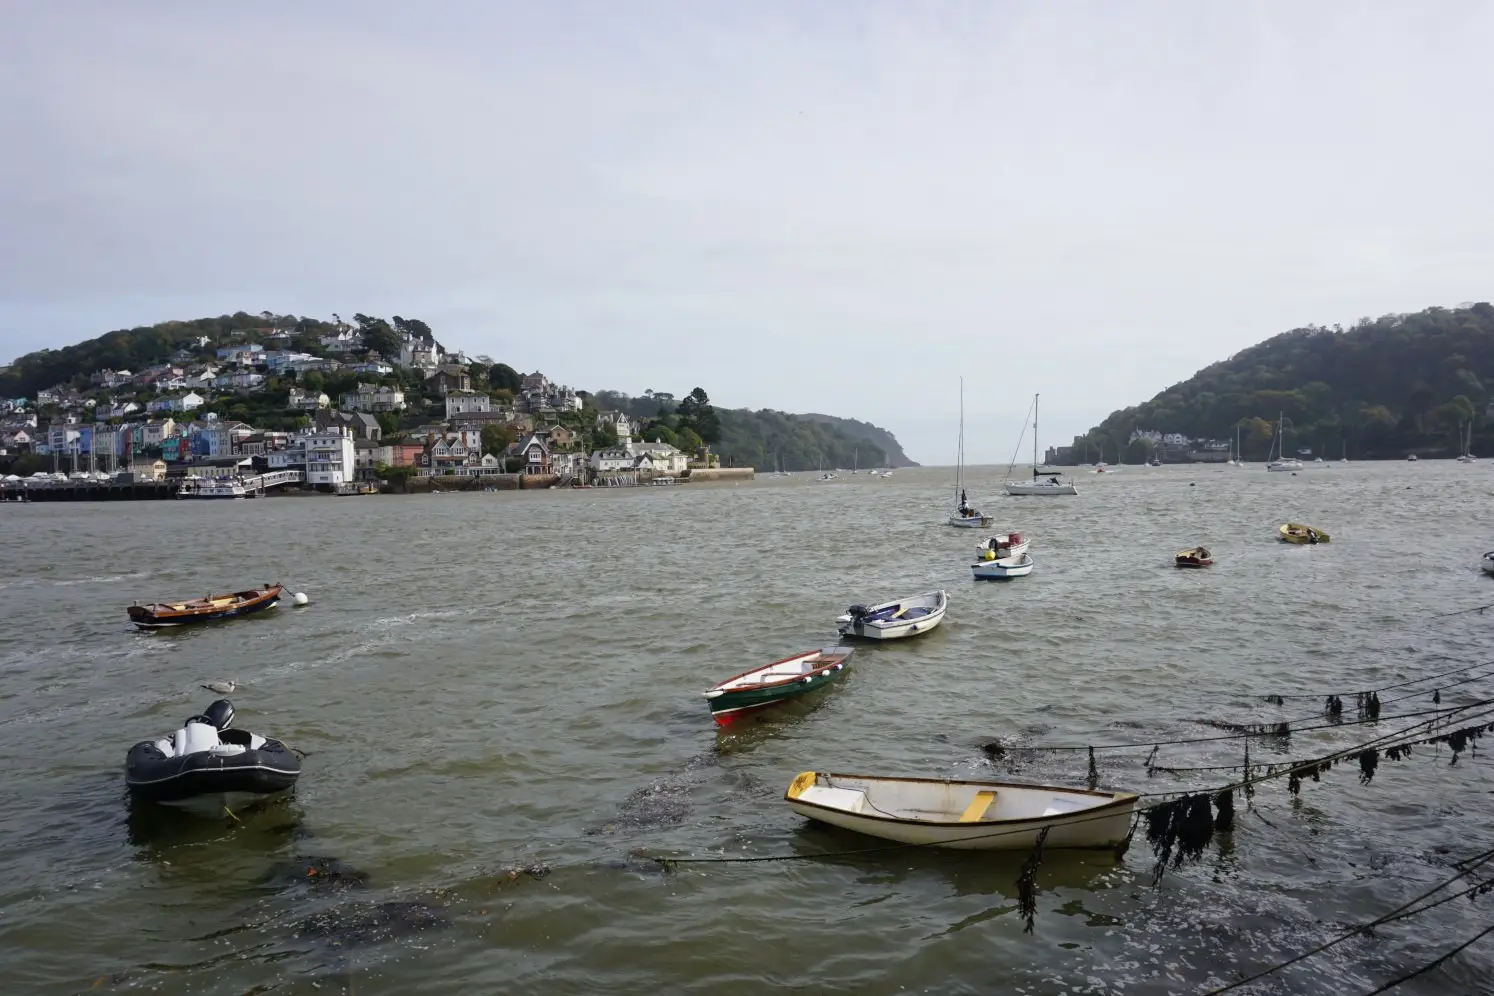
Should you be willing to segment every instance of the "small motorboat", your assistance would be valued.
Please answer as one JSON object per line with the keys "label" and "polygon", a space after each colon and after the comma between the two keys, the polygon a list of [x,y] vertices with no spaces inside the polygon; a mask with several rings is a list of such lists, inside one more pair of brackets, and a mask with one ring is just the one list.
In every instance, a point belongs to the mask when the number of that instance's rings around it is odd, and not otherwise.
{"label": "small motorboat", "polygon": [[840,635],[880,640],[903,638],[931,630],[941,623],[947,609],[948,597],[946,591],[938,590],[872,606],[853,605],[835,621]]}
{"label": "small motorboat", "polygon": [[1039,832],[1047,828],[1044,848],[1113,848],[1128,837],[1138,796],[1134,794],[1073,789],[1015,783],[888,777],[806,771],[797,776],[786,791],[785,802],[801,816],[883,839],[911,844],[960,849],[1025,850],[1033,848]]}
{"label": "small motorboat", "polygon": [[806,652],[747,671],[721,682],[704,693],[717,725],[726,726],[747,714],[820,689],[841,677],[854,651],[847,648],[831,648]]}
{"label": "small motorboat", "polygon": [[152,629],[215,621],[249,614],[275,607],[284,591],[280,584],[267,584],[260,588],[220,595],[209,595],[204,598],[163,603],[141,604],[137,602],[128,608],[129,619],[140,629]]}
{"label": "small motorboat", "polygon": [[1201,546],[1196,548],[1181,551],[1175,555],[1175,566],[1179,568],[1202,568],[1211,566],[1214,562],[1210,552],[1205,548]]}
{"label": "small motorboat", "polygon": [[1313,545],[1330,542],[1329,534],[1310,526],[1298,523],[1287,523],[1279,526],[1279,534],[1281,541],[1292,544],[1307,545]]}
{"label": "small motorboat", "polygon": [[992,536],[986,543],[977,545],[976,550],[977,558],[984,561],[1005,559],[1011,557],[1019,557],[1029,550],[1029,542],[1023,533],[1014,531],[1009,533]]}
{"label": "small motorboat", "polygon": [[137,743],[126,755],[126,782],[131,795],[145,801],[215,813],[228,807],[241,808],[292,790],[301,772],[302,759],[282,743],[247,731],[230,729],[235,712],[229,699],[217,699],[203,714],[187,718],[181,729],[164,738]]}
{"label": "small motorboat", "polygon": [[1029,554],[1024,553],[1019,556],[1008,557],[1003,559],[987,560],[980,561],[972,565],[972,571],[975,579],[1004,580],[1026,576],[1033,571],[1034,562]]}
{"label": "small motorboat", "polygon": [[1483,554],[1480,563],[1481,570],[1485,573],[1494,575],[1494,551]]}

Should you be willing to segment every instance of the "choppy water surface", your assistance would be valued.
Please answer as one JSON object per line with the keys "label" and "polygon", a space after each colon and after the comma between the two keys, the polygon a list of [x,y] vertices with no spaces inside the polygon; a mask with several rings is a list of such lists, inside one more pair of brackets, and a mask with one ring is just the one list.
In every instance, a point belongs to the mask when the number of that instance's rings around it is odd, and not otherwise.
{"label": "choppy water surface", "polygon": [[[745,857],[853,850],[873,841],[806,824],[780,802],[793,774],[809,769],[1084,782],[1083,752],[990,763],[978,747],[991,739],[1080,746],[1218,734],[1198,720],[1265,721],[1315,714],[1311,698],[1270,706],[1259,696],[1376,687],[1488,658],[1491,616],[1440,614],[1494,600],[1476,558],[1494,543],[1494,464],[1424,463],[1317,468],[1295,476],[1218,466],[1082,475],[1077,499],[997,498],[998,474],[977,469],[971,494],[999,523],[1029,532],[1038,569],[1026,580],[977,587],[967,575],[975,534],[942,526],[950,501],[946,471],[610,492],[0,507],[0,798],[0,942],[8,992],[381,993],[762,992],[769,984],[823,992],[1191,993],[1271,963],[1393,907],[1449,875],[1451,861],[1489,846],[1494,784],[1484,751],[1451,765],[1428,747],[1362,785],[1347,765],[1293,797],[1271,782],[1202,860],[1152,883],[1150,851],[1140,838],[1123,861],[1049,853],[1042,866],[1035,933],[1023,934],[1014,885],[1023,857],[900,851],[773,863],[687,865],[665,874],[648,855]],[[310,753],[295,800],[231,825],[127,806],[121,768],[130,744],[173,728],[212,698],[199,681],[236,677],[237,725],[280,737]],[[840,686],[732,735],[717,735],[699,691],[751,665],[836,641],[831,619],[846,606],[938,586],[951,591],[950,619],[929,637],[861,650]],[[1252,992],[1360,993],[1434,957],[1489,923],[1489,900],[1457,902],[1311,959]],[[314,604],[192,632],[137,635],[125,623],[127,603],[280,580]],[[1102,784],[1145,792],[1225,783],[1239,771],[1146,778],[1142,752],[1100,752]],[[1489,992],[1494,939],[1403,987],[1406,993]],[[1164,747],[1156,761],[1180,767],[1238,763],[1239,742]],[[1287,752],[1257,741],[1258,758],[1308,757],[1374,734],[1296,733]],[[1328,529],[1331,545],[1290,549],[1273,538],[1287,518]],[[1202,541],[1217,555],[1213,571],[1174,571],[1170,554]],[[1444,705],[1494,695],[1494,679],[1444,690]],[[1385,716],[1431,707],[1416,688]]]}

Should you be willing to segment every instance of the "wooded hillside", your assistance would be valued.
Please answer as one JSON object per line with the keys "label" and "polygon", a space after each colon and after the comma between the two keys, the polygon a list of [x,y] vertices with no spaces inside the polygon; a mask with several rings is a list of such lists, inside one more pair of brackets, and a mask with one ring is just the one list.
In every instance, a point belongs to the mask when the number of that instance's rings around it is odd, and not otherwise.
{"label": "wooded hillside", "polygon": [[1208,367],[1138,406],[1115,411],[1087,435],[1074,438],[1074,456],[1121,453],[1127,462],[1142,462],[1151,452],[1150,442],[1130,439],[1134,430],[1152,430],[1203,439],[1232,440],[1239,424],[1245,459],[1265,460],[1279,412],[1285,418],[1286,452],[1308,449],[1331,460],[1346,451],[1351,458],[1403,457],[1406,453],[1453,455],[1461,451],[1460,432],[1471,419],[1475,452],[1494,454],[1494,420],[1485,415],[1494,388],[1494,305],[1479,303],[1452,309],[1436,307],[1416,313],[1362,319],[1349,328],[1308,326],[1283,333]]}

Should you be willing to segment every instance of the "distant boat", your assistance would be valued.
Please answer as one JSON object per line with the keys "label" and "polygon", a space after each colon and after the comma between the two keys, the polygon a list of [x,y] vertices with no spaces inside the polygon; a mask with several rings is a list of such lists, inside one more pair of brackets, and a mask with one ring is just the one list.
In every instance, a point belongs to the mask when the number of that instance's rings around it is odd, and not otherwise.
{"label": "distant boat", "polygon": [[1175,566],[1182,568],[1202,568],[1211,566],[1214,562],[1209,551],[1203,547],[1198,547],[1179,552],[1175,556]]}
{"label": "distant boat", "polygon": [[[1010,496],[1068,496],[1077,495],[1077,490],[1072,482],[1065,482],[1059,474],[1045,474],[1039,470],[1041,465],[1038,459],[1038,428],[1037,415],[1039,396],[1035,393],[1033,405],[1033,450],[1032,481],[1028,483],[1008,480],[1004,490]],[[1008,465],[1008,476],[1012,470],[1012,465]],[[1040,480],[1046,476],[1047,480]]]}
{"label": "distant boat", "polygon": [[846,647],[804,652],[788,658],[755,668],[724,680],[704,693],[717,725],[726,726],[748,714],[820,689],[841,677],[854,651]]}
{"label": "distant boat", "polygon": [[1480,564],[1480,568],[1484,573],[1494,575],[1494,551],[1484,553],[1481,559]]}
{"label": "distant boat", "polygon": [[957,473],[955,485],[958,496],[956,512],[948,518],[947,523],[954,527],[975,528],[989,527],[993,520],[969,504],[963,481],[964,452],[963,417],[963,378],[960,378],[960,415],[957,451]]}
{"label": "distant boat", "polygon": [[1471,442],[1472,420],[1470,419],[1467,424],[1466,432],[1462,441],[1462,452],[1457,458],[1458,462],[1469,463],[1477,462],[1477,458],[1471,454]]}
{"label": "distant boat", "polygon": [[1313,545],[1330,542],[1330,535],[1313,527],[1298,523],[1287,523],[1279,526],[1279,538],[1286,543],[1302,545]]}
{"label": "distant boat", "polygon": [[1415,453],[1411,453],[1406,458],[1408,462],[1414,462],[1418,461],[1418,457]]}
{"label": "distant boat", "polygon": [[853,605],[836,620],[838,632],[842,635],[869,639],[884,640],[903,638],[930,631],[942,622],[948,605],[948,597],[945,591],[937,590],[873,606]]}
{"label": "distant boat", "polygon": [[1029,575],[1033,571],[1034,561],[1028,553],[1001,559],[980,560],[971,565],[974,578],[978,580],[1007,580]]}
{"label": "distant boat", "polygon": [[1276,453],[1276,459],[1272,460],[1269,452],[1266,470],[1275,472],[1303,470],[1304,466],[1300,460],[1286,457],[1284,453],[1284,413],[1279,414],[1277,437],[1273,441],[1271,452]]}
{"label": "distant boat", "polygon": [[220,595],[208,595],[203,598],[164,603],[134,604],[127,608],[129,618],[140,629],[152,629],[211,622],[250,614],[272,608],[276,605],[283,591],[282,585],[268,584],[261,588]]}
{"label": "distant boat", "polygon": [[891,777],[806,771],[795,777],[783,797],[792,810],[804,817],[875,837],[910,844],[969,850],[1030,850],[1045,829],[1044,848],[1112,848],[1128,837],[1138,796],[1132,793],[1092,791],[1015,783]]}

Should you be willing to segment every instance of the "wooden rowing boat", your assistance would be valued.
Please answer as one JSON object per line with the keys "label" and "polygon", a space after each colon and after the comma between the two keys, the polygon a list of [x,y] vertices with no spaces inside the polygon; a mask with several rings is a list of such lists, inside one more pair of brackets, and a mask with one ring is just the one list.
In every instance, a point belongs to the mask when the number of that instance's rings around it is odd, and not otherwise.
{"label": "wooden rowing boat", "polygon": [[1198,547],[1179,552],[1175,556],[1175,565],[1180,568],[1202,568],[1211,566],[1214,562],[1209,551],[1203,547]]}
{"label": "wooden rowing boat", "polygon": [[280,584],[267,584],[262,587],[228,594],[209,595],[199,599],[144,604],[136,603],[128,608],[129,619],[140,629],[151,629],[194,624],[221,620],[249,614],[274,607],[284,591]]}
{"label": "wooden rowing boat", "polygon": [[821,689],[842,676],[854,651],[848,647],[804,652],[742,673],[719,683],[704,693],[717,725],[726,726],[748,714]]}
{"label": "wooden rowing boat", "polygon": [[1113,848],[1128,836],[1138,795],[1015,783],[887,777],[805,771],[792,780],[784,799],[798,815],[872,836],[910,844],[961,849],[1024,850],[1034,846],[1038,833],[1046,828],[1045,848]]}
{"label": "wooden rowing boat", "polygon": [[1279,526],[1279,535],[1281,540],[1288,543],[1302,545],[1312,545],[1329,542],[1331,537],[1327,533],[1307,525],[1289,522]]}

